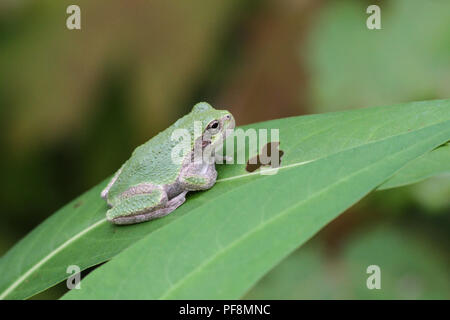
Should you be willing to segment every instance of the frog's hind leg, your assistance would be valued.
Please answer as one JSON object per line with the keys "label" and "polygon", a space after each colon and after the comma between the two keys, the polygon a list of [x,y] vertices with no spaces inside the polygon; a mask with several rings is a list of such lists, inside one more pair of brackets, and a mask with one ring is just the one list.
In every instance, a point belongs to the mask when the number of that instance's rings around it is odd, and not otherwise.
{"label": "frog's hind leg", "polygon": [[184,192],[169,200],[166,204],[164,208],[158,209],[153,212],[152,220],[154,218],[159,218],[169,214],[184,203],[186,199],[185,197],[188,191],[184,191]]}
{"label": "frog's hind leg", "polygon": [[109,191],[114,184],[118,178],[121,172],[122,172],[123,166],[114,174],[114,175],[106,187],[102,190],[101,194],[101,198],[105,199],[106,201]]}
{"label": "frog's hind leg", "polygon": [[117,205],[107,211],[106,216],[109,221],[115,224],[131,224],[146,221],[155,218],[155,214],[160,208],[164,208],[168,202],[166,192],[161,188],[154,188],[145,193],[135,193],[132,191],[124,196]]}

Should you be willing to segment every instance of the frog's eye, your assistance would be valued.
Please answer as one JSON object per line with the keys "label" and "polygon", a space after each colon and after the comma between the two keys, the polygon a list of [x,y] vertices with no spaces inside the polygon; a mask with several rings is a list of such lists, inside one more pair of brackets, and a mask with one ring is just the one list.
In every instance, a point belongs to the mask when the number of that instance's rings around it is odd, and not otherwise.
{"label": "frog's eye", "polygon": [[219,126],[219,122],[216,120],[214,121],[210,124],[210,128],[215,129],[217,129]]}
{"label": "frog's eye", "polygon": [[220,121],[214,120],[208,124],[207,129],[211,134],[215,134],[219,129],[220,127],[220,123],[218,122]]}

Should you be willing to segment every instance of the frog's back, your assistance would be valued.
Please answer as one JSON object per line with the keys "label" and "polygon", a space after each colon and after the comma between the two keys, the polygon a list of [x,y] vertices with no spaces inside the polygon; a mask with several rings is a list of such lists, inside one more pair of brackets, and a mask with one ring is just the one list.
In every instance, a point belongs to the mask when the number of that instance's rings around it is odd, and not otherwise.
{"label": "frog's back", "polygon": [[[109,197],[112,198],[129,189],[130,187],[145,183],[162,186],[174,183],[181,168],[181,163],[177,163],[172,160],[172,150],[177,142],[171,140],[171,135],[175,127],[172,126],[163,131],[142,145],[135,149],[130,159],[126,161],[119,176],[109,192]],[[186,155],[182,154],[183,158]]]}
{"label": "frog's back", "polygon": [[108,196],[111,199],[132,187],[143,183],[147,183],[160,186],[175,183],[181,169],[181,161],[172,161],[172,149],[182,140],[172,141],[172,133],[176,130],[180,129],[187,130],[190,136],[190,148],[180,148],[181,153],[177,155],[183,159],[191,154],[194,138],[199,138],[195,135],[194,124],[194,120],[202,124],[202,133],[204,127],[212,120],[219,115],[221,111],[216,110],[206,103],[197,103],[190,113],[179,119],[171,126],[154,137],[142,145],[135,149],[130,159],[123,165],[122,170],[117,179],[109,191]]}

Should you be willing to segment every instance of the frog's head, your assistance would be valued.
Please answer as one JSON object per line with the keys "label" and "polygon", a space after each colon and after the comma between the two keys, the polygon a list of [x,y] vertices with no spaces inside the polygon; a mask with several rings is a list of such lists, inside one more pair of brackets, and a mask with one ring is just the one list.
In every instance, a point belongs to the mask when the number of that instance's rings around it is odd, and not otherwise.
{"label": "frog's head", "polygon": [[216,148],[231,132],[235,126],[235,122],[234,118],[230,112],[226,110],[218,110],[213,108],[212,106],[205,102],[200,102],[194,106],[192,112],[196,120],[202,122],[202,130],[203,134],[202,139],[203,140],[202,145],[203,148],[210,147]]}

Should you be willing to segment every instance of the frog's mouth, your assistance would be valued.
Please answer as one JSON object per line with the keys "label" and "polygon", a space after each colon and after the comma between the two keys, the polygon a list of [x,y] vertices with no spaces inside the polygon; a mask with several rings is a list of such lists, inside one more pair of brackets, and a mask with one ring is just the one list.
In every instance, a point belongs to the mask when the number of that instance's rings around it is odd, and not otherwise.
{"label": "frog's mouth", "polygon": [[202,149],[204,149],[211,144],[211,141],[209,140],[202,140]]}

